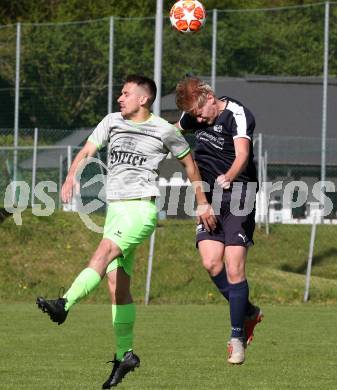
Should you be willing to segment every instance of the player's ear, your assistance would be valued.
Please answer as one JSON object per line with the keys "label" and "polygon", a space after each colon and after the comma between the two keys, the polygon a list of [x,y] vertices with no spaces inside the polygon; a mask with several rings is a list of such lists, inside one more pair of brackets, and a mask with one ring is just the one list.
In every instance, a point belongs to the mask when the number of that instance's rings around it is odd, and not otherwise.
{"label": "player's ear", "polygon": [[139,98],[139,101],[142,106],[144,106],[148,104],[149,98],[149,97],[145,95],[141,95]]}
{"label": "player's ear", "polygon": [[213,104],[215,101],[215,97],[212,93],[208,93],[207,96],[207,101]]}

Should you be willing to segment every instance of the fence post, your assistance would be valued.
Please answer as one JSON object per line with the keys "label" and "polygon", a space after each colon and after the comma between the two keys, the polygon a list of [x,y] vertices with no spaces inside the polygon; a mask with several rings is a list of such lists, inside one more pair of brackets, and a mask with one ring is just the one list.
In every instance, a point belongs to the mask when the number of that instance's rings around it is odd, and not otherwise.
{"label": "fence post", "polygon": [[161,93],[162,71],[162,51],[163,41],[162,37],[163,33],[163,0],[157,0],[156,9],[155,35],[155,52],[154,57],[155,55],[154,62],[154,80],[156,84],[157,88],[157,96],[154,102],[153,107],[153,111],[155,115],[159,116],[161,112]]}
{"label": "fence post", "polygon": [[34,131],[34,143],[33,154],[32,173],[32,179],[31,198],[31,206],[33,209],[35,202],[35,194],[36,176],[36,172],[37,158],[37,154],[38,134],[38,128],[35,128]]}
{"label": "fence post", "polygon": [[109,59],[108,80],[108,114],[112,112],[113,92],[113,87],[112,89],[113,83],[113,57],[114,49],[113,51],[114,35],[114,18],[111,16],[109,19]]}
{"label": "fence post", "polygon": [[[16,182],[17,178],[18,150],[17,152],[18,143],[19,121],[19,99],[20,77],[20,66],[21,44],[21,23],[17,23],[16,42],[16,67],[15,90],[15,96],[14,119],[14,143],[13,166],[13,181]],[[15,201],[15,191],[14,193],[14,197],[13,201]]]}
{"label": "fence post", "polygon": [[[161,85],[162,75],[161,71],[162,59],[162,46],[163,24],[163,0],[157,0],[156,9],[156,16],[155,39],[154,77],[157,87],[157,97],[155,101],[153,106],[153,110],[155,115],[159,116],[161,112]],[[148,264],[146,284],[145,305],[147,305],[149,301],[152,266],[153,257],[155,242],[155,229],[150,238],[150,246],[148,260]]]}
{"label": "fence post", "polygon": [[72,147],[73,146],[69,145],[67,147],[67,172],[69,172],[71,166],[72,160]]}
{"label": "fence post", "polygon": [[310,242],[309,253],[308,260],[306,276],[306,283],[304,297],[304,302],[307,302],[309,298],[310,279],[311,277],[312,261],[313,257],[314,245],[316,233],[316,217],[314,214]]}
{"label": "fence post", "polygon": [[[72,147],[73,146],[69,145],[67,147],[67,174],[69,171],[71,166],[72,160]],[[72,196],[72,197],[69,203],[68,202],[69,211],[73,211],[74,196],[74,192]]]}
{"label": "fence post", "polygon": [[258,182],[259,186],[258,199],[258,208],[259,212],[258,217],[258,226],[259,230],[261,228],[261,224],[262,214],[261,212],[262,208],[262,162],[263,158],[262,153],[262,133],[259,133],[258,138]]}
{"label": "fence post", "polygon": [[[322,110],[322,128],[321,151],[321,181],[324,182],[326,178],[326,141],[327,119],[327,103],[328,81],[328,72],[329,50],[329,13],[330,5],[328,0],[325,4],[325,9],[324,32],[324,54],[323,77],[323,87]],[[320,208],[324,206],[324,193],[322,190],[320,204]]]}
{"label": "fence post", "polygon": [[150,247],[148,259],[148,265],[146,281],[145,301],[145,305],[148,305],[149,301],[150,292],[151,276],[152,272],[153,256],[154,252],[155,234],[155,229],[151,236],[150,241]]}
{"label": "fence post", "polygon": [[212,65],[211,74],[211,85],[214,92],[216,91],[216,70],[217,50],[217,9],[213,9],[212,28],[212,62],[211,67]]}
{"label": "fence post", "polygon": [[61,191],[63,182],[63,157],[62,153],[59,157],[59,180],[58,203],[58,208],[61,209],[62,203]]}
{"label": "fence post", "polygon": [[268,153],[265,149],[264,158],[264,174],[263,183],[265,194],[265,223],[266,235],[269,235],[269,199],[267,183],[268,179]]}

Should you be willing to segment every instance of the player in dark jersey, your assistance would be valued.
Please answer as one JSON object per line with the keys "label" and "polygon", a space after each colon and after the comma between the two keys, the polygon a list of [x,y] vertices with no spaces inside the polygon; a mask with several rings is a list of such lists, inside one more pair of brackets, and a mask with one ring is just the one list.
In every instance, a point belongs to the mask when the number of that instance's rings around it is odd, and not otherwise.
{"label": "player in dark jersey", "polygon": [[194,131],[196,139],[194,154],[203,181],[208,187],[208,202],[212,203],[217,219],[217,229],[208,232],[202,224],[197,225],[196,240],[203,264],[215,285],[229,302],[231,323],[231,336],[227,346],[229,364],[242,364],[245,359],[245,347],[253,340],[253,331],[256,324],[261,321],[263,315],[260,309],[249,302],[249,289],[245,273],[245,265],[248,247],[253,245],[253,234],[255,226],[255,197],[257,189],[256,168],[253,159],[253,136],[255,121],[253,114],[239,102],[226,96],[217,98],[209,85],[195,77],[186,77],[177,84],[176,91],[176,104],[183,112],[178,125],[181,129]]}

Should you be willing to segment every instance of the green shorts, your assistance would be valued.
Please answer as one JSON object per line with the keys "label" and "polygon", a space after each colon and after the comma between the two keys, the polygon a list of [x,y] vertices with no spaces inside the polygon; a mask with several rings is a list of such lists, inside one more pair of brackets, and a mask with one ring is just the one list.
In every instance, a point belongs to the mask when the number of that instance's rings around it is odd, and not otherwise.
{"label": "green shorts", "polygon": [[112,271],[119,267],[123,267],[126,273],[131,276],[134,264],[136,247],[152,234],[155,228],[157,220],[157,209],[154,201],[148,200],[124,200],[122,201],[114,201],[109,203],[105,223],[103,237],[112,240],[122,250],[122,256],[115,259],[110,263],[107,269],[107,273]]}

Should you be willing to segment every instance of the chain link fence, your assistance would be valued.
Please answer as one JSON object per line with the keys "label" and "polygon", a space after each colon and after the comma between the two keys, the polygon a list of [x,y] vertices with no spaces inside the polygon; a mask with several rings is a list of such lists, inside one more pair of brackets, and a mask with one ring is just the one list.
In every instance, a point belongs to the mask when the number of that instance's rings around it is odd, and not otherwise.
{"label": "chain link fence", "polygon": [[[17,25],[0,26],[0,95],[1,105],[0,128],[13,128],[16,73],[16,65],[19,61],[19,126],[30,128],[76,128],[94,126],[108,111],[109,95],[113,102],[112,110],[118,109],[116,101],[123,79],[129,73],[143,73],[153,78],[155,22],[154,17],[142,18],[126,18],[112,17],[98,20],[59,24],[45,23],[37,24],[21,23],[19,33]],[[200,34],[179,34],[171,28],[167,17],[164,18],[162,71],[162,96],[168,95],[173,90],[178,80],[188,72],[205,77],[227,76],[238,77],[249,75],[300,76],[322,76],[323,67],[325,6],[323,2],[311,5],[253,10],[208,10],[207,24]],[[330,4],[329,23],[329,74],[337,74],[337,57],[335,53],[337,45],[337,2]]]}
{"label": "chain link fence", "polygon": [[[292,181],[303,181],[309,188],[307,202],[299,208],[293,210],[293,215],[303,219],[306,215],[306,207],[312,202],[319,201],[311,193],[311,189],[320,179],[320,163],[321,155],[320,138],[303,137],[271,136],[259,134],[255,137],[254,152],[257,166],[262,166],[265,170],[261,178],[262,182],[283,182],[280,190],[274,192],[270,198],[272,203],[281,199],[285,186]],[[43,134],[36,144],[34,153],[34,137],[32,137],[33,130],[27,129],[21,132],[26,136],[20,138],[25,146],[18,146],[18,160],[17,181],[24,181],[29,184],[30,189],[35,188],[38,183],[49,182],[55,183],[55,192],[49,194],[58,208],[63,208],[60,196],[60,189],[72,161],[91,132],[91,129],[74,130],[39,130],[38,134]],[[186,177],[180,164],[169,158],[162,166],[159,185],[180,187],[179,204],[176,216],[184,217],[184,207],[190,209],[190,205],[183,206],[186,199]],[[89,182],[96,175],[105,175],[106,150],[104,149],[96,156],[103,164],[90,163],[83,173],[82,178],[81,197],[84,205],[96,198],[102,187],[103,179],[85,188],[84,184]],[[0,198],[4,199],[8,187],[13,177],[13,159],[14,147],[0,145],[0,165],[1,169],[0,182]],[[337,187],[337,138],[328,138],[327,143],[327,180]],[[330,219],[337,219],[337,200],[336,191],[330,192],[329,196],[333,203],[333,208],[329,214]],[[161,203],[163,209],[167,211],[169,192],[164,188],[164,197]],[[33,192],[31,189],[28,204],[33,205],[41,202],[33,197]],[[195,139],[194,134],[187,134],[186,137],[193,150]],[[53,144],[47,142],[49,138],[54,140],[61,139]],[[262,142],[262,154],[259,149],[259,142]],[[99,211],[104,212],[104,206]]]}
{"label": "chain link fence", "polygon": [[[72,23],[60,23],[22,24],[18,39],[18,25],[0,26],[0,195],[2,200],[8,184],[13,176],[13,147],[14,141],[15,87],[17,80],[16,66],[19,65],[18,103],[18,147],[31,147],[18,150],[18,180],[22,179],[29,183],[50,180],[59,184],[65,176],[69,163],[92,129],[110,110],[118,110],[116,99],[119,93],[123,79],[129,73],[141,73],[153,78],[154,57],[155,18],[110,18]],[[310,5],[253,10],[209,10],[206,26],[200,34],[179,34],[170,27],[167,16],[164,18],[162,72],[162,98],[173,91],[178,80],[188,72],[211,80],[212,84],[221,76],[231,77],[260,76],[282,76],[323,77],[324,23],[327,17],[325,2]],[[308,177],[319,179],[321,162],[321,129],[317,129],[317,137],[294,137],[263,133],[263,147],[259,156],[258,145],[255,154],[261,163],[267,151],[267,179]],[[337,75],[337,2],[331,2],[329,7],[328,70],[330,75]],[[329,180],[336,181],[337,151],[337,131],[334,123],[329,125],[326,146],[326,173]],[[33,168],[34,152],[34,127],[39,129],[35,174]],[[98,173],[99,169],[93,167],[89,176]],[[305,112],[305,101],[297,104]],[[59,203],[59,192],[51,195]],[[188,136],[192,146],[194,137]],[[103,162],[107,156],[101,155]]]}

